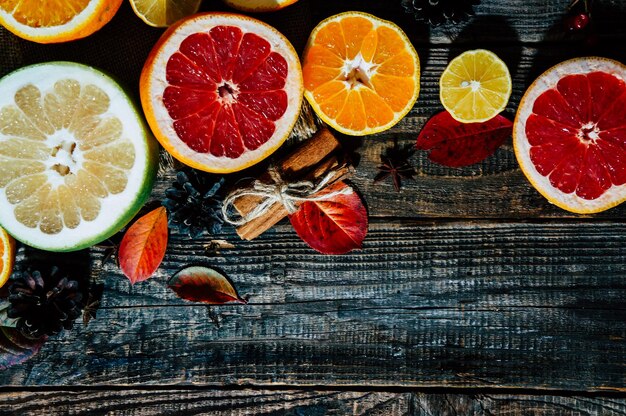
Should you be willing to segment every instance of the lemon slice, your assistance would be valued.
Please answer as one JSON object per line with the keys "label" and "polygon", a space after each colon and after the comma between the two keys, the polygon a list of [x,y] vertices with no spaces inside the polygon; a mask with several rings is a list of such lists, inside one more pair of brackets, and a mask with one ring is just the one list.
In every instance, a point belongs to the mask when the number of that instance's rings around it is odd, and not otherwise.
{"label": "lemon slice", "polygon": [[489,120],[494,117],[505,109],[511,94],[512,88],[511,76],[505,63],[491,51],[479,49],[465,52],[452,60],[442,74],[440,81],[440,98],[444,107],[457,121],[465,123],[482,122]]}
{"label": "lemon slice", "polygon": [[27,67],[12,73],[0,80],[0,90],[4,92],[0,97],[0,224],[17,239],[31,246],[50,251],[70,251],[84,248],[100,242],[116,232],[134,216],[148,197],[155,177],[158,158],[158,149],[137,109],[117,83],[99,71],[83,65],[66,62],[54,62]]}
{"label": "lemon slice", "polygon": [[144,21],[148,25],[156,27],[166,27],[181,19],[197,12],[201,4],[201,0],[130,0],[131,5],[136,15]]}

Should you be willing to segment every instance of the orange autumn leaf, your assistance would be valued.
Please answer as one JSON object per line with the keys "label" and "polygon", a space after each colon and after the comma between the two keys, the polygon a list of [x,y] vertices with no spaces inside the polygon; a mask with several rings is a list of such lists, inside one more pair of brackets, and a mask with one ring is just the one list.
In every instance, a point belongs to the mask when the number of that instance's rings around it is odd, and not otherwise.
{"label": "orange autumn leaf", "polygon": [[164,257],[168,239],[167,214],[165,207],[159,207],[137,220],[128,230],[124,236],[120,245],[119,252],[119,261],[122,272],[126,275],[132,284],[149,279],[156,272]]}

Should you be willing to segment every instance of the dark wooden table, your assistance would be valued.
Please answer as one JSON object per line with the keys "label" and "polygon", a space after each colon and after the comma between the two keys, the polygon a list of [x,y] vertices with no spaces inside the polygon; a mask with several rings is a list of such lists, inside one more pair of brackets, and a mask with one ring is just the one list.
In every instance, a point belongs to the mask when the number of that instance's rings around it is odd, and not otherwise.
{"label": "dark wooden table", "polygon": [[[105,290],[97,319],[50,339],[32,360],[0,373],[0,414],[202,414],[375,415],[626,414],[626,204],[595,216],[574,216],[551,205],[530,186],[517,166],[510,140],[484,163],[462,169],[445,168],[429,162],[425,153],[417,153],[411,160],[419,174],[397,194],[389,182],[372,184],[381,152],[392,145],[411,145],[427,119],[440,110],[438,80],[449,59],[467,49],[489,48],[506,60],[513,77],[513,94],[506,113],[512,119],[523,92],[536,76],[552,65],[573,56],[602,55],[626,62],[626,3],[619,0],[595,0],[593,17],[598,38],[591,48],[564,33],[561,22],[570,0],[483,0],[476,17],[464,24],[431,29],[402,13],[399,0],[301,0],[297,5],[273,15],[261,16],[287,34],[300,51],[311,28],[324,17],[344,10],[361,10],[395,21],[407,32],[418,50],[422,65],[421,95],[416,106],[400,124],[382,135],[352,140],[361,159],[352,181],[367,201],[371,224],[363,250],[338,257],[321,256],[303,244],[285,222],[253,242],[241,242],[229,228],[220,236],[236,247],[207,257],[204,247],[211,237],[191,241],[173,232],[165,261],[154,279],[131,287],[112,261],[102,266],[104,249],[91,249],[92,278],[104,282]],[[40,46],[16,40],[12,50],[0,52],[0,76],[20,66],[53,58],[76,60],[109,70],[135,89],[143,60],[162,31],[144,27],[125,3],[113,22],[88,40],[66,45]],[[216,266],[228,274],[250,304],[209,307],[180,300],[166,286],[167,277],[189,263]],[[173,177],[171,170],[161,175],[153,196],[159,200]],[[220,2],[205,1],[204,10],[224,9]],[[2,29],[0,37],[12,37]]]}

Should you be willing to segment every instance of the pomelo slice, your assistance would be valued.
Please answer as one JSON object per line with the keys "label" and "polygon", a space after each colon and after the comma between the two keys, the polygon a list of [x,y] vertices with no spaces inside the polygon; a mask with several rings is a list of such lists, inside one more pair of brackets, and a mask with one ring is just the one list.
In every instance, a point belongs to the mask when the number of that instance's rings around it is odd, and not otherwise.
{"label": "pomelo slice", "polygon": [[59,43],[83,38],[97,31],[112,19],[121,5],[122,0],[69,0],[59,1],[23,0],[0,0],[0,24],[16,35],[25,39],[40,43]]}
{"label": "pomelo slice", "polygon": [[513,140],[516,156],[521,168],[534,187],[552,203],[566,210],[577,213],[594,213],[608,209],[626,200],[626,66],[616,61],[595,57],[572,59],[559,64],[542,74],[528,89],[521,101],[514,124]]}
{"label": "pomelo slice", "polygon": [[180,21],[168,29],[151,52],[141,74],[140,87],[142,105],[150,127],[164,148],[180,161],[195,168],[209,172],[226,173],[237,171],[257,163],[275,151],[289,135],[299,115],[303,91],[301,70],[298,56],[286,38],[273,28],[257,20],[241,15],[221,13],[204,13]]}
{"label": "pomelo slice", "polygon": [[49,251],[70,251],[85,248],[104,240],[119,230],[135,215],[150,194],[158,161],[158,148],[137,110],[121,87],[107,75],[87,66],[66,62],[52,62],[23,68],[8,75],[0,80],[0,90],[4,92],[0,97],[0,224],[17,239],[28,245]]}
{"label": "pomelo slice", "polygon": [[250,12],[270,12],[279,10],[293,4],[299,0],[223,0],[227,5],[241,11]]}

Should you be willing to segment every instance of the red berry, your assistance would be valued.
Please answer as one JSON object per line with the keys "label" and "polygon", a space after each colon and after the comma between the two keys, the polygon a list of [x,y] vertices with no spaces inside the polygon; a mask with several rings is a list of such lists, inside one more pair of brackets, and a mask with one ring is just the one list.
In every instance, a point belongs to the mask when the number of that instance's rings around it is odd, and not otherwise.
{"label": "red berry", "polygon": [[576,15],[568,16],[565,21],[566,28],[571,31],[578,31],[584,29],[588,24],[590,20],[589,14],[583,12]]}

